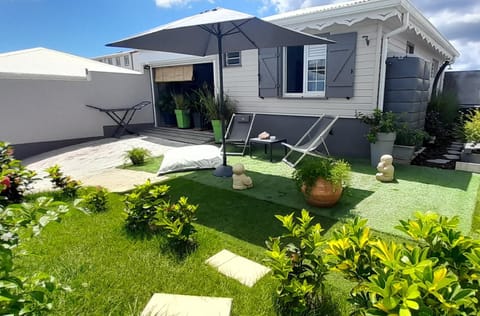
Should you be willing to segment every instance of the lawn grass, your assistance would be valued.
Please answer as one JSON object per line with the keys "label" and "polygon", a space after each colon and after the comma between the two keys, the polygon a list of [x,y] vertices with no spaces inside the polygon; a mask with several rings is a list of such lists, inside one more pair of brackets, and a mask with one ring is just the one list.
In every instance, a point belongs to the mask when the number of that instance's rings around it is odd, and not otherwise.
{"label": "lawn grass", "polygon": [[[199,248],[183,260],[168,251],[163,240],[156,236],[143,239],[129,236],[123,228],[124,219],[121,195],[110,194],[111,205],[107,213],[87,215],[74,211],[60,223],[52,223],[39,237],[26,243],[25,247],[30,254],[17,263],[24,272],[41,271],[54,275],[63,283],[71,286],[74,292],[56,295],[54,315],[138,315],[143,309],[153,293],[161,292],[178,294],[229,297],[233,298],[233,309],[231,315],[275,315],[273,298],[276,282],[269,276],[264,277],[252,288],[245,287],[236,281],[220,274],[205,264],[205,260],[222,249],[226,249],[260,263],[265,256],[264,241],[270,236],[277,236],[283,233],[280,223],[274,218],[274,214],[286,214],[304,207],[312,211],[329,236],[334,228],[340,227],[339,218],[351,216],[365,204],[378,212],[385,211],[390,229],[397,223],[391,209],[396,210],[405,205],[424,206],[428,199],[432,199],[431,205],[444,204],[455,209],[472,207],[469,219],[471,224],[478,189],[478,176],[467,173],[408,166],[397,166],[397,183],[383,184],[375,181],[369,163],[362,161],[353,161],[354,176],[351,186],[337,208],[322,210],[306,205],[290,178],[291,169],[281,163],[274,163],[243,157],[229,157],[229,164],[240,162],[245,164],[255,183],[255,189],[238,192],[231,189],[231,179],[215,178],[210,170],[175,174],[165,183],[171,186],[170,193],[174,199],[186,194],[192,204],[199,204],[197,228]],[[348,315],[350,306],[346,299],[352,285],[337,275],[331,274],[328,283],[336,310],[332,315]],[[157,172],[159,162],[148,162],[142,170]],[[382,237],[403,241],[398,237],[377,233]],[[475,214],[480,216],[480,203],[476,203]],[[462,224],[469,223],[463,213]],[[369,217],[369,226],[376,222]],[[458,202],[462,199],[467,199],[464,204]],[[369,216],[382,214],[365,213]],[[480,225],[477,220],[472,227]],[[353,209],[352,213],[344,210]]]}
{"label": "lawn grass", "polygon": [[[271,163],[263,159],[254,159],[247,157],[232,156],[228,158],[229,164],[242,163],[246,166],[247,174],[254,180],[254,189],[242,191],[242,194],[262,200],[274,202],[292,208],[300,209],[305,208],[315,214],[337,220],[357,215],[368,219],[370,226],[377,231],[399,236],[402,234],[393,227],[401,220],[411,218],[415,211],[432,211],[450,217],[456,215],[460,217],[459,229],[466,234],[470,233],[480,184],[480,176],[466,172],[405,165],[396,165],[395,175],[396,181],[392,183],[382,183],[377,181],[374,176],[376,169],[371,167],[369,162],[365,160],[350,160],[352,167],[352,180],[338,204],[331,208],[317,208],[306,204],[302,194],[297,190],[291,178],[292,168],[281,162]],[[171,177],[183,177],[204,184],[231,191],[231,179],[213,177],[210,170],[171,174]],[[145,166],[144,170],[156,173],[159,167],[153,163]]]}
{"label": "lawn grass", "polygon": [[[170,253],[160,237],[141,239],[128,235],[123,228],[124,219],[121,195],[110,194],[110,210],[105,213],[87,215],[74,211],[60,223],[51,223],[40,236],[26,243],[25,247],[29,254],[18,263],[22,271],[42,271],[56,276],[59,281],[72,287],[73,292],[58,295],[54,301],[55,308],[54,315],[138,315],[143,309],[153,293],[163,292],[168,293],[225,297],[233,298],[232,315],[275,315],[273,298],[276,282],[269,276],[264,277],[254,287],[249,288],[232,279],[224,276],[205,264],[205,260],[221,250],[226,249],[260,263],[265,256],[264,241],[270,236],[278,236],[284,232],[274,215],[288,213],[293,210],[285,206],[249,197],[236,192],[199,184],[185,178],[176,178],[165,183],[171,186],[170,192],[172,197],[177,198],[187,192],[190,203],[199,204],[197,229],[198,249],[183,260]],[[337,315],[348,315],[349,305],[344,299],[349,292],[349,283],[333,279],[329,286],[334,293]],[[333,220],[316,217],[327,230],[335,224]]]}

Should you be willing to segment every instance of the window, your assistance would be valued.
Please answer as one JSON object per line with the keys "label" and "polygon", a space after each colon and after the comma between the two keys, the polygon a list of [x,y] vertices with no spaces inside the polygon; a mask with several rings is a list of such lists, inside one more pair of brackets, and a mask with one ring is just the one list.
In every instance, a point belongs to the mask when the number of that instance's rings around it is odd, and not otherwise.
{"label": "window", "polygon": [[108,58],[107,60],[108,64],[114,64],[112,62],[112,58]]}
{"label": "window", "polygon": [[124,55],[124,64],[125,66],[129,66],[130,62],[129,57],[127,54],[125,57]]}
{"label": "window", "polygon": [[117,66],[121,66],[121,58],[120,57],[116,57],[115,60]]}
{"label": "window", "polygon": [[284,81],[284,95],[301,96],[325,96],[326,70],[326,45],[310,45],[308,46],[301,46],[287,47],[285,50]]}
{"label": "window", "polygon": [[409,42],[407,42],[406,49],[406,53],[409,54],[414,54],[415,47],[413,43]]}
{"label": "window", "polygon": [[230,53],[226,53],[224,59],[225,57],[225,65],[226,67],[233,66],[241,66],[241,53],[239,52],[228,52]]}

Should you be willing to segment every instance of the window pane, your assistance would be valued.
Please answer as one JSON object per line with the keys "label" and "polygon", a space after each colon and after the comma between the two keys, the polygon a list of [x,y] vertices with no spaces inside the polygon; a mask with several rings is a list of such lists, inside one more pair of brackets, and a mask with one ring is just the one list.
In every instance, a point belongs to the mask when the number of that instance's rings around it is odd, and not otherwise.
{"label": "window pane", "polygon": [[312,92],[324,91],[325,66],[325,59],[317,59],[313,60],[308,60],[308,74],[307,91]]}
{"label": "window pane", "polygon": [[286,66],[286,93],[302,93],[303,91],[304,52],[303,46],[296,46],[294,47],[287,47]]}
{"label": "window pane", "polygon": [[124,62],[125,66],[129,66],[129,56],[124,56]]}

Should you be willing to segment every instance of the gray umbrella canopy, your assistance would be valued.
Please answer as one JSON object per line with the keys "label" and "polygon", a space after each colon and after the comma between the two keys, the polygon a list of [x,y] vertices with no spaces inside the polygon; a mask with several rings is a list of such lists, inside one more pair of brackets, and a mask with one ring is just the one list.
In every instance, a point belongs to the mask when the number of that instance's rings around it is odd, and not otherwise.
{"label": "gray umbrella canopy", "polygon": [[[187,17],[122,40],[108,44],[107,46],[123,47],[150,50],[162,51],[202,56],[260,48],[268,48],[284,46],[291,46],[321,44],[333,43],[332,41],[285,28],[244,13],[222,8],[216,8],[193,16]],[[218,41],[218,35],[222,40],[222,48],[219,52]]]}
{"label": "gray umbrella canopy", "polygon": [[[187,17],[122,40],[108,44],[107,46],[121,47],[179,53],[201,56],[219,54],[219,101],[220,113],[223,113],[224,100],[223,77],[223,53],[234,52],[251,49],[322,44],[335,43],[330,40],[291,30],[246,14],[237,11],[221,8],[216,8],[193,16]],[[232,175],[232,168],[227,165],[225,142],[225,121],[222,117],[223,165],[215,169],[214,176],[228,177]]]}

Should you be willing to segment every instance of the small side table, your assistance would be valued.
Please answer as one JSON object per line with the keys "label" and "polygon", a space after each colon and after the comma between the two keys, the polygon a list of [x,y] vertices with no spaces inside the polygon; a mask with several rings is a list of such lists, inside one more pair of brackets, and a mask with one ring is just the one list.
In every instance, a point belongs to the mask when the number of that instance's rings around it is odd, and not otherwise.
{"label": "small side table", "polygon": [[[252,148],[254,144],[264,144],[264,150],[266,155],[267,153],[267,147],[269,148],[270,162],[273,162],[272,157],[272,145],[275,144],[279,144],[283,142],[286,142],[286,138],[265,139],[256,138],[252,138],[249,140],[250,158],[252,155]],[[286,152],[286,147],[285,150]]]}

